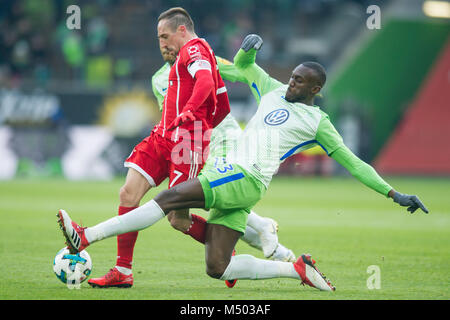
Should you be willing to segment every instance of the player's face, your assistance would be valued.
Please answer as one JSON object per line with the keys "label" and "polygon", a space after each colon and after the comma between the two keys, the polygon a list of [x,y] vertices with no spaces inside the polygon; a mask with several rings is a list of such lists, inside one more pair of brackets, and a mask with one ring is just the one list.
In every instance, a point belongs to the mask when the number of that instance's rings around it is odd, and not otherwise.
{"label": "player's face", "polygon": [[174,51],[167,48],[163,48],[160,46],[161,55],[162,55],[164,61],[170,63],[168,64],[173,65],[176,59],[176,54]]}
{"label": "player's face", "polygon": [[158,34],[159,44],[162,55],[164,60],[170,63],[170,60],[166,60],[166,58],[175,60],[175,58],[182,45],[180,40],[182,36],[180,30],[178,29],[174,31],[171,28],[167,20],[163,19],[158,24],[157,30]]}
{"label": "player's face", "polygon": [[304,102],[312,98],[316,94],[320,91],[321,87],[317,85],[313,70],[310,69],[302,65],[295,68],[292,74],[288,84],[288,88],[285,94],[285,99],[290,102]]}

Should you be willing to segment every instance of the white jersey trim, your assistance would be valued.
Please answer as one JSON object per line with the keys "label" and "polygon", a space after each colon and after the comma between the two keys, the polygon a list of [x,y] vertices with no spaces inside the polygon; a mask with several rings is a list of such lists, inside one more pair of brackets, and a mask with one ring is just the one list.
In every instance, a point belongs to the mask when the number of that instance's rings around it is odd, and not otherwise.
{"label": "white jersey trim", "polygon": [[[176,106],[176,112],[177,118],[179,115],[179,104],[180,86],[180,78],[178,68],[178,61],[177,59],[176,67],[177,85],[177,89]],[[174,142],[177,142],[178,139],[179,127],[177,127],[176,130]]]}
{"label": "white jersey trim", "polygon": [[144,176],[152,187],[156,187],[156,185],[153,178],[140,167],[136,164],[131,162],[124,162],[124,167],[132,168],[134,169]]}

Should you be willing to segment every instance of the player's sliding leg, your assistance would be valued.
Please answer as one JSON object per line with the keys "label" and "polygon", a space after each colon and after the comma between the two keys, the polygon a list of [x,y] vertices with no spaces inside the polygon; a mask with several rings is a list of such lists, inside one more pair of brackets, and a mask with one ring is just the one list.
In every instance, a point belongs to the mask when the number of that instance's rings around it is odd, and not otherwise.
{"label": "player's sliding leg", "polygon": [[154,199],[135,209],[125,214],[111,218],[92,227],[86,228],[82,228],[77,224],[71,220],[68,214],[64,210],[60,210],[58,214],[58,221],[70,251],[75,253],[81,251],[91,244],[109,237],[115,236],[126,233],[141,230],[151,226],[165,217],[165,214],[173,210],[177,210],[187,208],[204,208],[204,196],[202,187],[198,179],[192,179],[175,186],[171,189],[160,192]]}
{"label": "player's sliding leg", "polygon": [[295,263],[278,261],[274,261],[259,259],[247,254],[230,256],[230,252],[241,235],[238,231],[234,230],[222,225],[216,224],[208,224],[205,241],[206,251],[205,255],[206,265],[206,271],[208,275],[214,278],[223,280],[232,279],[249,279],[254,280],[276,278],[291,278],[300,280],[302,284],[307,284],[312,287],[322,290],[329,291],[335,290],[334,288],[317,269],[314,262],[309,255],[302,255]]}
{"label": "player's sliding leg", "polygon": [[[256,249],[263,251],[265,257],[274,260],[295,262],[296,258],[293,252],[278,242],[277,232],[278,226],[276,222],[272,219],[258,216],[253,210],[248,216],[248,222],[245,232],[240,239]],[[184,211],[171,211],[167,216],[167,217],[172,227],[190,236],[199,242],[204,243],[206,219],[198,215],[188,213],[188,210]]]}
{"label": "player's sliding leg", "polygon": [[[292,251],[288,249],[279,243],[277,234],[278,228],[277,222],[270,218],[262,217],[255,213],[253,210],[248,215],[247,227],[252,228],[247,228],[241,239],[248,243],[250,245],[263,251],[264,256],[274,260],[295,262],[295,256]],[[253,236],[251,229],[257,231],[259,238],[259,244]]]}
{"label": "player's sliding leg", "polygon": [[[258,259],[249,255],[238,255],[231,258],[232,251],[238,239],[245,229],[245,224],[241,233],[229,228],[214,224],[208,224],[205,238],[207,270],[209,275],[223,280],[244,279],[261,279],[287,277],[299,279],[304,283],[322,290],[333,290],[331,284],[327,282],[314,265],[313,259],[303,254],[295,263]],[[89,245],[97,241],[120,234],[144,229],[154,224],[165,217],[165,213],[182,208],[201,208],[205,206],[205,201],[202,187],[198,179],[193,179],[162,192],[153,199],[142,206],[123,215],[112,218],[90,228],[80,228],[77,224],[73,223],[67,213],[61,209],[59,213],[59,222],[69,248],[73,252],[81,251]]]}
{"label": "player's sliding leg", "polygon": [[[262,236],[254,228],[250,226],[250,221],[253,214],[255,214],[252,210],[248,217],[248,221],[247,226],[244,233],[240,239],[247,243],[249,245],[261,251],[266,252],[271,250],[263,251],[263,245],[261,240]],[[278,237],[276,237],[276,246],[275,251],[265,257],[273,260],[282,261],[286,261],[295,262],[296,258],[292,250],[285,247],[285,246],[278,242]],[[264,232],[268,233],[271,232],[271,228],[263,228]],[[273,226],[275,227],[276,222],[269,218],[262,218],[274,222]],[[270,235],[265,237],[266,239],[270,237]],[[273,246],[269,244],[269,246]]]}
{"label": "player's sliding leg", "polygon": [[[242,234],[242,233],[225,227],[221,225],[208,223],[207,225],[205,239],[205,251],[206,273],[211,277],[219,279],[229,263],[235,246]],[[232,280],[232,278],[227,278],[226,280]],[[230,232],[225,232],[224,229],[226,229]],[[216,241],[212,241],[213,238]]]}
{"label": "player's sliding leg", "polygon": [[[252,210],[248,215],[247,226],[249,230],[246,229],[244,234],[241,239],[246,242],[250,245],[262,251],[265,257],[268,258],[273,254],[278,244],[278,238],[277,233],[278,229],[278,225],[273,219],[262,217],[258,215]],[[258,239],[255,239],[252,231],[256,232],[258,236]]]}

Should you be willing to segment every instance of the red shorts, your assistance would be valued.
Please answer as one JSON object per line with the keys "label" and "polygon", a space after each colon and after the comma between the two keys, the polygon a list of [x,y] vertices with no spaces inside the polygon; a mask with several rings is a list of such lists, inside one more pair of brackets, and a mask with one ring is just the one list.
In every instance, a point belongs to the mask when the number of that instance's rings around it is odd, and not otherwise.
{"label": "red shorts", "polygon": [[156,133],[152,132],[151,135],[142,140],[133,150],[129,157],[125,161],[123,166],[135,169],[145,177],[152,187],[156,187],[167,178],[169,178],[169,189],[177,184],[196,177],[201,170],[204,164],[203,156],[198,153],[192,151],[184,144],[177,143],[163,137]]}

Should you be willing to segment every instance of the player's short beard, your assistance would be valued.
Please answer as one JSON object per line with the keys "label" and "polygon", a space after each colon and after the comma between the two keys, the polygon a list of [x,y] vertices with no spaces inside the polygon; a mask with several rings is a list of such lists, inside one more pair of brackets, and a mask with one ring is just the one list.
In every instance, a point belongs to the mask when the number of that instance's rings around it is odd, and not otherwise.
{"label": "player's short beard", "polygon": [[175,59],[166,59],[165,62],[166,62],[171,66],[175,63]]}
{"label": "player's short beard", "polygon": [[168,64],[172,66],[174,63],[176,59],[174,55],[163,55],[163,60],[168,63]]}
{"label": "player's short beard", "polygon": [[289,98],[286,94],[285,96],[285,99],[289,102],[293,103],[298,102],[302,102],[306,100],[307,99],[306,95],[301,93],[301,94],[294,96],[290,96]]}

